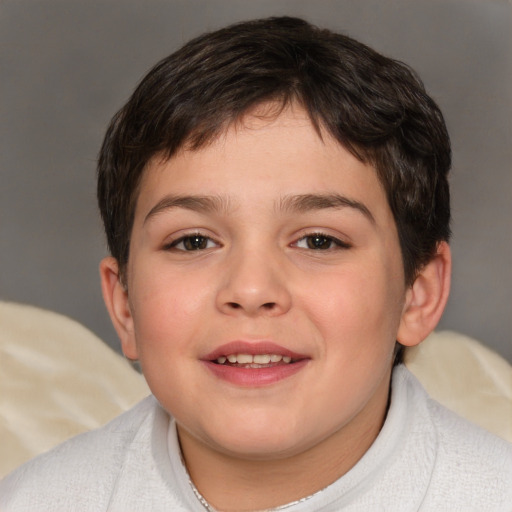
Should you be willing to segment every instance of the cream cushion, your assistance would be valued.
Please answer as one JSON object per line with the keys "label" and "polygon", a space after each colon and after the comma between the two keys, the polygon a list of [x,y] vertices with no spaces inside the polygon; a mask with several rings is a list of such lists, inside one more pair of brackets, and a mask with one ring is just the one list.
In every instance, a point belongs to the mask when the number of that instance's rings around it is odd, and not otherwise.
{"label": "cream cushion", "polygon": [[481,343],[469,337],[456,332],[440,331],[432,334],[422,343],[416,347],[405,350],[405,364],[420,381],[431,396],[451,410],[512,443],[512,366],[503,358]]}
{"label": "cream cushion", "polygon": [[135,371],[125,359],[111,349],[101,340],[80,324],[59,314],[25,305],[0,302],[0,477],[23,462],[76,434],[100,426],[127,409],[149,394],[148,388],[142,376]]}
{"label": "cream cushion", "polygon": [[[146,383],[127,361],[79,323],[56,313],[25,305],[0,302],[0,477],[30,458],[81,432],[98,427],[129,408],[149,393]],[[406,362],[434,398],[472,421],[505,438],[512,441],[512,368],[504,359],[474,340],[453,332],[442,332],[431,335],[421,346],[406,352]]]}

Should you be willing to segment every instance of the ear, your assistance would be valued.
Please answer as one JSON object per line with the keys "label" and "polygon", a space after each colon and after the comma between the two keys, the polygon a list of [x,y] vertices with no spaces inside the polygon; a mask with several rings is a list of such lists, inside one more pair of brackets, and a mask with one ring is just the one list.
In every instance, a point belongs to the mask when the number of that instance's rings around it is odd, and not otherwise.
{"label": "ear", "polygon": [[422,342],[434,329],[440,320],[448,299],[450,287],[451,273],[451,252],[447,242],[439,242],[435,256],[423,267],[410,288],[406,291],[406,298],[397,336],[397,341],[404,346],[414,346]]}
{"label": "ear", "polygon": [[120,278],[118,262],[114,257],[107,257],[102,260],[100,264],[100,274],[103,297],[112,322],[120,339],[123,352],[128,359],[137,361],[138,357],[137,347],[135,341],[133,318],[128,297],[128,291]]}

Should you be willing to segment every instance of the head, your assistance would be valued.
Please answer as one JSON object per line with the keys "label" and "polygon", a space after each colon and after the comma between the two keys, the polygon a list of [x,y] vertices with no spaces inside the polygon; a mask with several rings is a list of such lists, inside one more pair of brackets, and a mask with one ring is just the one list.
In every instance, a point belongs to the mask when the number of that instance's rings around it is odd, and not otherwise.
{"label": "head", "polygon": [[373,441],[385,417],[395,340],[409,346],[418,343],[434,328],[446,301],[449,278],[449,213],[447,175],[450,159],[448,139],[440,111],[409,69],[348,38],[312,27],[299,19],[281,18],[244,23],[197,38],[154,67],[110,125],[100,156],[98,194],[112,256],[101,264],[104,295],[127,357],[139,359],[153,393],[178,421],[182,446],[190,471],[195,455],[213,453],[236,460],[284,459],[314,452],[321,459],[343,444],[351,454],[345,460],[354,462]]}

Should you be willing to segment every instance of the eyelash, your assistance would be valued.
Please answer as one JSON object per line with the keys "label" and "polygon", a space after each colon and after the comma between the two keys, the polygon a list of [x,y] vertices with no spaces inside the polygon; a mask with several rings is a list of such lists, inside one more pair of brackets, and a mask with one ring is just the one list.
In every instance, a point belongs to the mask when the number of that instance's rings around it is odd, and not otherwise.
{"label": "eyelash", "polygon": [[[199,233],[192,233],[183,236],[169,243],[164,246],[164,250],[174,250],[186,252],[202,251],[203,250],[210,249],[209,244],[213,242],[216,246],[220,245],[210,237]],[[202,246],[187,249],[185,244],[194,240],[195,238],[196,244],[199,238],[208,245],[205,247],[200,247]],[[181,244],[183,244],[183,248],[177,247]]]}
{"label": "eyelash", "polygon": [[[335,237],[319,232],[315,232],[303,236],[290,245],[304,250],[321,251],[330,251],[338,249],[350,249],[351,245]],[[202,251],[212,248],[212,243],[216,246],[221,245],[210,237],[199,233],[192,233],[181,237],[165,245],[163,250],[174,250],[186,252]],[[320,242],[316,247],[308,244],[315,239]],[[299,244],[303,241],[306,241],[307,246],[302,248]],[[187,242],[194,244],[188,248],[186,246]],[[322,247],[325,243],[328,247]],[[183,247],[178,246],[183,245]]]}
{"label": "eyelash", "polygon": [[[294,246],[303,249],[317,251],[330,251],[338,249],[347,249],[352,248],[350,244],[330,235],[325,234],[321,232],[316,232],[305,235],[292,244]],[[330,245],[326,248],[318,247],[300,247],[299,244],[302,241],[306,241],[307,244],[308,239],[311,240],[313,239],[322,240]]]}

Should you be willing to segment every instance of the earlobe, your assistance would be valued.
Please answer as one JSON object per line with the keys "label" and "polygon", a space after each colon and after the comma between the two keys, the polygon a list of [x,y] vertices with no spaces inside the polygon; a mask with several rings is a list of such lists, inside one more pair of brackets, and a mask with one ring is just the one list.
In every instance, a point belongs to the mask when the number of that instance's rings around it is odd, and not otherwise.
{"label": "earlobe", "polygon": [[107,257],[102,260],[100,264],[100,270],[101,284],[104,301],[115,329],[120,339],[123,352],[128,359],[137,360],[138,356],[134,333],[133,319],[128,297],[128,293],[120,278],[118,262],[114,257]]}
{"label": "earlobe", "polygon": [[450,287],[451,273],[451,252],[447,242],[439,242],[435,255],[421,270],[411,287],[406,291],[406,298],[397,336],[397,341],[404,346],[413,346],[422,342],[434,329],[440,320],[448,299]]}

